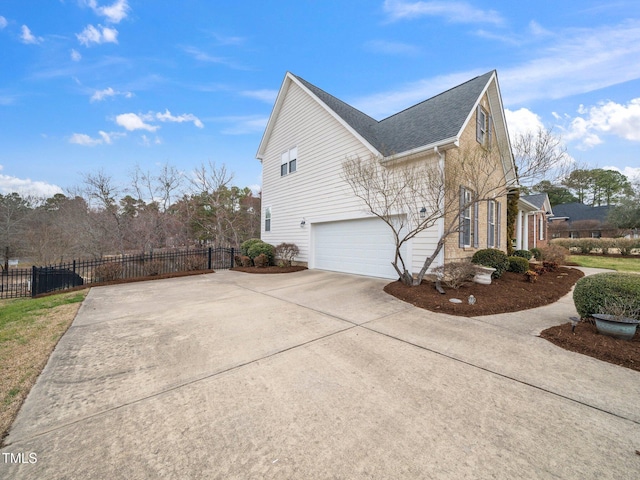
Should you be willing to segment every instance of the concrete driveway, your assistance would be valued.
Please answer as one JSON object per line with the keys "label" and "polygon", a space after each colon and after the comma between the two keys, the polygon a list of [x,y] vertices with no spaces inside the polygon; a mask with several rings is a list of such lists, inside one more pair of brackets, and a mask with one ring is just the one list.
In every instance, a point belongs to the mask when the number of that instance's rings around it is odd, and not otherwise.
{"label": "concrete driveway", "polygon": [[91,289],[70,330],[63,337],[20,412],[0,454],[0,478],[25,479],[211,479],[314,478],[555,479],[640,479],[640,373],[561,350],[535,335],[547,325],[564,323],[574,312],[570,296],[556,304],[525,312],[472,319],[436,314],[413,307],[383,293],[384,280],[318,271],[281,275],[254,275],[224,271],[215,274]]}

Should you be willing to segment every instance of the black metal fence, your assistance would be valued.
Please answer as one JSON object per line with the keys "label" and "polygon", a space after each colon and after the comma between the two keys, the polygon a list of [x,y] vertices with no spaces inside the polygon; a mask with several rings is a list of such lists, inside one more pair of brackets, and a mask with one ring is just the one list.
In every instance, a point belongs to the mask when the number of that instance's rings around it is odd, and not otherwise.
{"label": "black metal fence", "polygon": [[53,291],[64,290],[78,286],[109,282],[115,282],[182,272],[233,268],[235,248],[206,248],[164,252],[154,252],[132,255],[120,255],[94,260],[76,260],[72,262],[26,269],[11,269],[3,271],[0,275],[0,298],[32,297]]}

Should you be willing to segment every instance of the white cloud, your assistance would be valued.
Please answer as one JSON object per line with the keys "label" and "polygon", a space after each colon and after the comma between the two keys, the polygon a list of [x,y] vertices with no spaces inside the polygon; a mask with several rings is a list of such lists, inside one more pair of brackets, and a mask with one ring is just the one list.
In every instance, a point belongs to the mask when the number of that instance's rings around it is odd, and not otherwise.
{"label": "white cloud", "polygon": [[111,23],[118,23],[122,20],[127,17],[130,7],[128,4],[128,0],[116,0],[111,6],[98,6],[96,0],[86,0],[86,4],[98,15],[106,17],[106,20]]}
{"label": "white cloud", "polygon": [[34,36],[31,31],[26,25],[22,25],[21,30],[21,37],[20,37],[23,43],[28,44],[37,44],[42,42],[44,38]]}
{"label": "white cloud", "polygon": [[365,43],[365,48],[371,52],[395,55],[404,55],[413,56],[420,53],[420,49],[416,46],[399,42],[394,42],[382,40],[373,40]]}
{"label": "white cloud", "polygon": [[160,128],[159,126],[147,124],[142,117],[136,114],[132,113],[125,113],[117,116],[115,121],[119,125],[130,131],[139,130],[145,130],[153,132]]}
{"label": "white cloud", "polygon": [[162,144],[162,141],[160,137],[156,136],[153,140],[146,135],[143,134],[140,138],[141,138],[141,142],[143,146],[147,146],[148,147],[152,145],[153,144],[158,145]]}
{"label": "white cloud", "polygon": [[97,44],[110,43],[118,43],[117,39],[118,31],[98,24],[98,29],[92,25],[88,25],[81,33],[76,35],[80,44],[84,45],[88,47],[93,43]]}
{"label": "white cloud", "polygon": [[[9,194],[15,192],[21,195],[21,196],[32,195],[39,197],[50,197],[58,193],[63,193],[63,190],[59,186],[41,181],[35,181],[28,178],[24,179],[8,175],[0,174],[0,193],[5,194]],[[0,165],[0,171],[4,168]]]}
{"label": "white cloud", "polygon": [[273,104],[277,98],[278,90],[266,89],[262,89],[258,90],[252,90],[239,92],[244,96],[260,100],[269,104]]}
{"label": "white cloud", "polygon": [[504,21],[499,13],[493,10],[481,10],[474,7],[468,3],[463,1],[416,1],[412,2],[400,0],[385,0],[383,9],[389,16],[392,21],[417,18],[425,16],[435,16],[442,17],[450,23],[487,23],[497,25],[501,25]]}
{"label": "white cloud", "polygon": [[99,131],[98,133],[100,137],[96,138],[93,138],[86,134],[73,133],[69,140],[69,143],[75,144],[83,146],[93,147],[98,145],[107,144],[112,144],[114,139],[121,137],[126,136],[126,133],[118,132],[112,132],[108,133],[103,131]]}
{"label": "white cloud", "polygon": [[77,50],[73,49],[72,49],[70,54],[71,58],[74,62],[79,62],[82,58],[82,56]]}
{"label": "white cloud", "polygon": [[596,106],[586,108],[582,104],[578,110],[579,115],[572,119],[566,130],[565,139],[578,142],[578,148],[588,149],[602,143],[602,135],[613,135],[629,141],[640,142],[640,98],[636,98],[624,105],[611,101],[601,102]]}
{"label": "white cloud", "polygon": [[536,99],[558,99],[572,95],[586,93],[640,78],[640,64],[637,60],[640,56],[640,20],[630,20],[621,24],[587,29],[570,29],[549,37],[548,46],[542,50],[531,55],[531,59],[520,65],[498,70],[503,96],[506,104],[513,105]]}
{"label": "white cloud", "polygon": [[621,168],[614,166],[604,166],[603,169],[610,170],[614,170],[619,172],[623,174],[632,182],[640,182],[640,167],[634,167],[626,166]]}
{"label": "white cloud", "polygon": [[545,128],[539,116],[533,112],[525,108],[523,108],[513,111],[505,108],[505,116],[508,127],[510,137],[512,141],[518,136],[530,133],[534,134],[541,129]]}
{"label": "white cloud", "polygon": [[[640,20],[630,20],[621,24],[590,29],[570,30],[561,32],[549,39],[549,47],[538,53],[530,46],[531,59],[518,65],[506,68],[497,68],[503,99],[506,105],[517,105],[537,99],[558,99],[589,92],[640,78],[640,27]],[[376,118],[394,113],[488,71],[493,66],[424,79],[398,86],[393,90],[367,96],[351,102],[356,107]]]}
{"label": "white cloud", "polygon": [[178,123],[189,122],[193,122],[196,127],[200,128],[204,127],[203,123],[193,114],[184,114],[177,116],[173,116],[167,108],[164,113],[156,113],[155,118],[162,122],[173,122]]}
{"label": "white cloud", "polygon": [[110,87],[107,88],[102,90],[98,90],[94,92],[90,99],[90,102],[94,102],[101,101],[109,97],[119,96],[123,96],[126,98],[132,98],[134,93],[128,92],[123,92],[117,91]]}
{"label": "white cloud", "polygon": [[1,16],[0,17],[0,30],[4,29],[8,24],[8,23],[5,17]]}

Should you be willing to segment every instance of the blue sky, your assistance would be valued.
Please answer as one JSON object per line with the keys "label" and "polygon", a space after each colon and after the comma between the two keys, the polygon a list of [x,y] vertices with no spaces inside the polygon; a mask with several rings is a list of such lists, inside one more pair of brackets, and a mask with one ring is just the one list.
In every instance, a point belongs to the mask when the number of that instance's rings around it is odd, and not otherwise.
{"label": "blue sky", "polygon": [[102,170],[124,185],[137,164],[143,171],[156,171],[167,162],[188,174],[204,162],[224,163],[235,175],[235,185],[259,187],[262,168],[254,156],[286,70],[292,72],[378,119],[385,117],[487,71],[497,69],[511,134],[545,125],[562,134],[572,158],[591,167],[615,167],[629,175],[640,170],[640,3],[636,0],[563,2],[539,0],[535,2],[491,1],[336,0],[256,1],[28,0],[2,0],[0,6],[0,193],[15,191],[47,195],[82,184],[82,174]]}

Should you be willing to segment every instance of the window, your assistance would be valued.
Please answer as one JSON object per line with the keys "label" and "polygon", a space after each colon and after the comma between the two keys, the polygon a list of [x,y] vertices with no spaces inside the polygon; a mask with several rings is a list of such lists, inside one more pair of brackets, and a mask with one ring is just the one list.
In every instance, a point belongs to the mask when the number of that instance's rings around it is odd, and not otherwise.
{"label": "window", "polygon": [[281,161],[281,169],[280,173],[282,177],[297,170],[297,147],[294,147],[283,153],[282,152]]}
{"label": "window", "polygon": [[496,202],[490,199],[487,203],[487,223],[488,227],[487,238],[487,247],[491,248],[495,246],[496,232]]}
{"label": "window", "polygon": [[460,215],[459,238],[459,247],[461,248],[473,246],[478,248],[478,202],[473,202],[473,192],[463,187],[460,187]]}
{"label": "window", "polygon": [[480,105],[479,105],[477,109],[477,124],[476,133],[477,141],[481,144],[488,147],[491,143],[492,127],[492,121],[491,117],[487,111]]}
{"label": "window", "polygon": [[264,229],[265,227],[265,232],[270,232],[271,230],[271,215],[272,217],[271,211],[271,207],[266,207],[265,212],[265,222]]}

